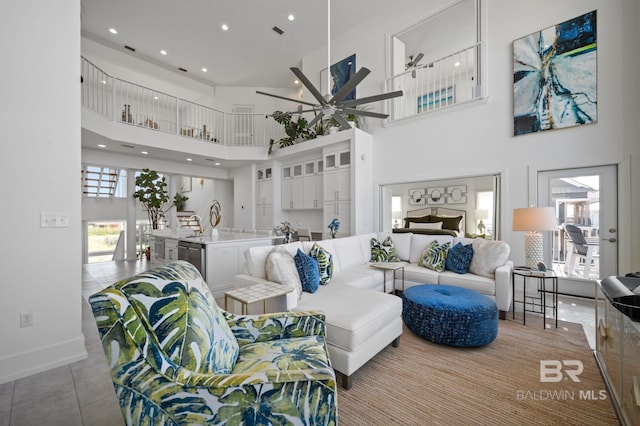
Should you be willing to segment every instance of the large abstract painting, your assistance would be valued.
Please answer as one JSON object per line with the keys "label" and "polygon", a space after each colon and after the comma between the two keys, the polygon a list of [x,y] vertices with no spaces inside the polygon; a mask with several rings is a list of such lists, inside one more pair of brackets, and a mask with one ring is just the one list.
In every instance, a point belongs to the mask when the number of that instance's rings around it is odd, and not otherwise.
{"label": "large abstract painting", "polygon": [[[355,75],[356,71],[356,56],[354,54],[330,66],[331,73],[330,90],[331,95],[335,95],[344,85],[349,79]],[[330,92],[328,87],[327,89],[327,70],[326,68],[321,71],[321,92],[323,95]],[[343,100],[351,100],[356,98],[356,89],[354,88]]]}
{"label": "large abstract painting", "polygon": [[513,41],[514,67],[514,135],[519,135],[597,122],[597,63],[596,10]]}

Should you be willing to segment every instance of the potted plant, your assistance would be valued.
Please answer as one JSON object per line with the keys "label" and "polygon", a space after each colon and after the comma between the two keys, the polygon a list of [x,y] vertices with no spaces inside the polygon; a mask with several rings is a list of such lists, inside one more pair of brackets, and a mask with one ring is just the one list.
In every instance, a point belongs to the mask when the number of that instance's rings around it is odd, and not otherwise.
{"label": "potted plant", "polygon": [[133,197],[141,202],[147,212],[149,221],[154,230],[158,228],[159,221],[164,215],[164,205],[170,199],[166,188],[167,185],[165,176],[161,176],[155,171],[146,168],[136,177],[135,182],[137,190],[133,193]]}
{"label": "potted plant", "polygon": [[186,205],[186,202],[189,198],[179,193],[176,193],[173,198],[173,204],[176,208],[177,211],[183,211]]}
{"label": "potted plant", "polygon": [[283,126],[287,136],[276,141],[272,138],[269,143],[269,149],[268,153],[271,154],[274,144],[278,141],[280,149],[281,148],[293,145],[298,142],[305,140],[310,139],[312,133],[310,129],[306,128],[308,124],[307,119],[301,116],[294,120],[292,114],[288,112],[276,111],[271,115],[275,121]]}

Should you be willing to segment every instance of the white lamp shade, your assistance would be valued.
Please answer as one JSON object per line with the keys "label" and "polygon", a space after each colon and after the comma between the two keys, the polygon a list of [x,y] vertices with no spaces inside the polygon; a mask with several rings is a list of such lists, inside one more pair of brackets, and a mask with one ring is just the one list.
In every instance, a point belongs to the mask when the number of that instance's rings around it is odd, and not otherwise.
{"label": "white lamp shade", "polygon": [[489,211],[485,209],[476,209],[474,213],[477,220],[487,220],[489,217]]}
{"label": "white lamp shade", "polygon": [[555,209],[552,207],[530,207],[528,208],[524,208],[514,209],[513,214],[513,231],[554,231],[557,227],[557,223],[555,215]]}

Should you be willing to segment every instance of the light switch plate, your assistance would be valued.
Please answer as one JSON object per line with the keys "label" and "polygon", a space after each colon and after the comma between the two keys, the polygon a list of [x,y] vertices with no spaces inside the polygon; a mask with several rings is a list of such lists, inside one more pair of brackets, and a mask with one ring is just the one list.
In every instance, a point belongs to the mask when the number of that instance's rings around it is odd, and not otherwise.
{"label": "light switch plate", "polygon": [[41,212],[41,228],[48,228],[55,227],[53,228],[68,227],[69,225],[69,213],[51,212]]}

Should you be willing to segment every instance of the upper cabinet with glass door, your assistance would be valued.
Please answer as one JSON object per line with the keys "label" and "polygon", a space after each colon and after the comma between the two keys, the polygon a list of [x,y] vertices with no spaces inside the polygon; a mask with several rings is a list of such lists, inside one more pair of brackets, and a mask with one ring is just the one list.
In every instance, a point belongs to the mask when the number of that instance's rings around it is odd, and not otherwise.
{"label": "upper cabinet with glass door", "polygon": [[423,21],[390,37],[389,45],[388,66],[390,77],[387,81],[387,90],[403,90],[404,96],[389,101],[390,120],[398,120],[484,97],[485,85],[482,71],[483,53],[482,28],[482,0],[462,0],[434,14]]}

